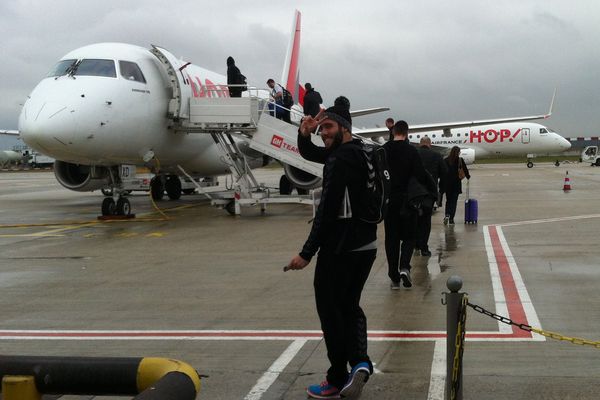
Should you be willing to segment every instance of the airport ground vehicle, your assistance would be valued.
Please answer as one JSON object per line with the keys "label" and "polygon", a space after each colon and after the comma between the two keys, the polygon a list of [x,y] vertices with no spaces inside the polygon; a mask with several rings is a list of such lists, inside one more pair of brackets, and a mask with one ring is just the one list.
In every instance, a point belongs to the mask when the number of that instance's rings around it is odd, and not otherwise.
{"label": "airport ground vehicle", "polygon": [[594,166],[600,166],[600,155],[598,152],[598,146],[587,146],[582,150],[581,155],[581,161],[589,163]]}

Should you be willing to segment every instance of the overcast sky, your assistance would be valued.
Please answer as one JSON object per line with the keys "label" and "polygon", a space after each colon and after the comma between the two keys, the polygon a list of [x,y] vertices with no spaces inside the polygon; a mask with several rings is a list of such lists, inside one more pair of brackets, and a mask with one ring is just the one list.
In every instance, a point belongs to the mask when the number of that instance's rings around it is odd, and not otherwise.
{"label": "overcast sky", "polygon": [[99,2],[80,0],[0,1],[0,76],[0,129],[16,129],[21,104],[37,83],[64,54],[80,46],[100,42],[126,42],[146,47],[157,43],[186,60],[225,75],[227,56],[232,56],[251,84],[262,86],[268,77],[280,78],[295,8],[302,12],[300,81],[310,82],[321,94],[327,107],[341,93],[351,100],[353,109],[388,105],[390,112],[354,119],[354,125],[360,127],[380,126],[388,116],[414,123],[445,122],[546,113],[555,87],[557,92],[554,114],[545,124],[567,137],[599,135],[600,131],[600,2],[596,0],[583,1],[545,0],[364,1],[335,0],[301,1],[213,1],[181,0],[175,3],[159,0],[106,0]]}

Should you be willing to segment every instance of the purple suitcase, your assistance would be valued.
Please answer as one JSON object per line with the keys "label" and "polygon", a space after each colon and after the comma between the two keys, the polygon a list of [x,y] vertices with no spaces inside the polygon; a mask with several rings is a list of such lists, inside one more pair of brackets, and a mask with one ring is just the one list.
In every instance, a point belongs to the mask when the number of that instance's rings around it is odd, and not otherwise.
{"label": "purple suitcase", "polygon": [[476,199],[470,198],[469,193],[469,180],[467,180],[467,187],[466,194],[465,207],[464,218],[465,224],[476,224],[478,220],[478,203]]}

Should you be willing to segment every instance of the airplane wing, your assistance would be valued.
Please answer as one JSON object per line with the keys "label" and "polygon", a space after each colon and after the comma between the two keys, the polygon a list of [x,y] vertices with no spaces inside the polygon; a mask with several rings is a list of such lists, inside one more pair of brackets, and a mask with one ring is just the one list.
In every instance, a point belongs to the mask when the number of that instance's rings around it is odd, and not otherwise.
{"label": "airplane wing", "polygon": [[363,116],[366,115],[377,113],[390,110],[389,109],[389,107],[378,107],[376,108],[372,108],[359,110],[351,111],[350,112],[351,117]]}
{"label": "airplane wing", "polygon": [[[550,117],[552,113],[556,91],[555,91],[552,98],[550,108],[547,114],[527,116],[504,118],[480,120],[443,123],[409,125],[409,133],[429,132],[431,131],[448,130],[458,128],[484,125],[501,123],[525,121],[540,119],[546,119]],[[381,128],[374,128],[358,130],[355,133],[363,137],[373,138],[378,137],[387,137],[389,134],[389,130],[385,127]]]}
{"label": "airplane wing", "polygon": [[0,134],[8,135],[13,136],[19,136],[19,131],[15,130],[0,130]]}

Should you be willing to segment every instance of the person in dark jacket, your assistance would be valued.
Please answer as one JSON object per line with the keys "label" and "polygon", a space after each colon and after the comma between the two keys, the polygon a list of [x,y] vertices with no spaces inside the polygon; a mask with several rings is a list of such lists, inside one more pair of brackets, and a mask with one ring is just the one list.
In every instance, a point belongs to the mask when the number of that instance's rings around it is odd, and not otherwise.
{"label": "person in dark jacket", "polygon": [[[295,270],[305,268],[318,250],[318,255],[315,269],[314,286],[317,310],[320,319],[330,365],[325,382],[320,385],[312,385],[307,388],[308,396],[315,398],[357,397],[373,371],[373,366],[367,353],[367,330],[366,317],[359,304],[362,291],[376,256],[376,225],[361,221],[359,217],[366,207],[368,171],[360,140],[353,140],[349,101],[341,95],[334,105],[315,117],[309,116],[304,118],[299,129],[298,146],[300,153],[305,159],[324,164],[321,199],[308,238],[299,254],[290,261],[287,268]],[[311,140],[311,134],[319,127],[325,147],[316,146]]]}
{"label": "person in dark jacket", "polygon": [[385,124],[389,131],[389,136],[388,141],[392,141],[394,138],[393,132],[392,131],[394,124],[394,119],[390,117],[386,119]]}
{"label": "person in dark jacket", "polygon": [[320,105],[323,101],[319,92],[315,91],[315,90],[310,83],[306,83],[305,86],[306,91],[304,95],[303,105],[305,117],[309,115],[315,118],[321,109]]}
{"label": "person in dark jacket", "polygon": [[[239,69],[235,64],[234,60],[231,56],[227,58],[227,85],[241,85],[245,83],[245,77],[241,73]],[[240,86],[229,86],[229,91],[230,97],[241,97],[242,89],[244,89]]]}
{"label": "person in dark jacket", "polygon": [[446,195],[446,199],[444,224],[454,224],[454,219],[456,211],[458,198],[462,191],[462,181],[459,175],[459,169],[464,170],[464,176],[466,179],[470,179],[470,174],[464,160],[459,156],[460,152],[460,148],[457,146],[453,146],[448,156],[444,159],[447,169],[446,177],[444,180],[444,191]]}
{"label": "person in dark jacket", "polygon": [[391,288],[395,290],[399,289],[401,280],[404,287],[412,287],[412,281],[410,273],[411,269],[410,263],[416,242],[417,212],[408,205],[407,193],[409,188],[409,181],[411,177],[415,177],[419,183],[425,187],[428,192],[436,192],[437,188],[428,174],[423,165],[416,148],[407,141],[408,125],[405,121],[397,121],[393,128],[394,140],[386,142],[383,146],[386,151],[391,180],[390,201],[387,214],[384,221],[385,233],[385,246],[388,265],[388,275],[391,280]]}
{"label": "person in dark jacket", "polygon": [[[446,165],[441,154],[431,149],[431,140],[427,135],[420,139],[420,146],[418,152],[425,169],[431,176],[437,188],[440,177],[445,178],[447,169]],[[429,207],[429,203],[423,205],[417,219],[417,235],[416,248],[420,251],[422,256],[431,256],[431,252],[429,249],[428,244],[431,228],[431,219],[435,202],[437,199],[437,190]]]}

